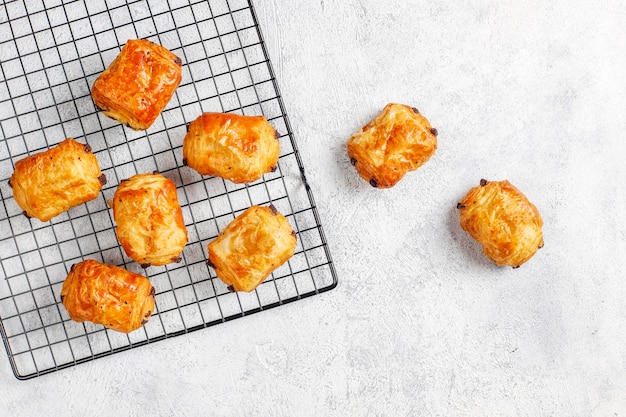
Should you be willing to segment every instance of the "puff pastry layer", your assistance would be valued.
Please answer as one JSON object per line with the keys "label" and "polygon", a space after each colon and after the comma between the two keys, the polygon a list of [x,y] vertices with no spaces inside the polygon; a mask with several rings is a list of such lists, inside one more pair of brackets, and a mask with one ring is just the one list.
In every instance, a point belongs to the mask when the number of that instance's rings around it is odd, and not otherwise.
{"label": "puff pastry layer", "polygon": [[481,180],[481,185],[472,188],[457,206],[460,212],[460,225],[466,232],[483,246],[483,253],[495,263],[501,266],[506,265],[514,267],[518,267],[530,259],[544,243],[542,230],[543,222],[538,210],[522,193],[507,180],[490,182],[485,180]]}
{"label": "puff pastry layer", "polygon": [[154,310],[154,301],[155,289],[147,278],[116,266],[103,264],[94,260],[87,260],[74,265],[63,284],[61,292],[62,302],[72,320],[79,322],[89,321],[120,332],[128,333],[139,328],[148,321]]}
{"label": "puff pastry layer", "polygon": [[136,130],[144,130],[149,128],[168,103],[182,80],[182,63],[181,59],[162,46],[146,40],[127,40],[120,53],[104,72],[94,82],[91,93],[96,106],[104,111],[104,114]]}
{"label": "puff pastry layer", "polygon": [[234,114],[214,113],[204,113],[190,124],[183,143],[183,158],[184,163],[202,175],[218,176],[236,183],[245,183],[257,180],[265,173],[275,170],[280,152],[280,146],[277,133],[270,123],[263,116],[243,116]]}
{"label": "puff pastry layer", "polygon": [[218,277],[235,291],[243,291],[250,292],[263,282],[273,271],[294,255],[296,244],[296,235],[287,219],[272,206],[268,207],[252,206],[234,219],[208,246],[209,263],[215,270]]}
{"label": "puff pastry layer", "polygon": [[415,170],[425,163],[435,153],[437,146],[437,130],[432,128],[428,120],[414,108],[402,104],[390,103],[382,111],[379,115],[350,138],[347,143],[347,153],[360,176],[374,187],[381,188],[391,188],[409,171]]}
{"label": "puff pastry layer", "polygon": [[114,218],[117,224],[116,231],[118,239],[128,256],[145,267],[152,265],[157,266],[180,261],[180,256],[188,239],[181,208],[178,201],[175,183],[157,172],[147,174],[138,174],[120,183],[111,202]]}
{"label": "puff pastry layer", "polygon": [[13,194],[17,203],[28,217],[35,217],[43,222],[47,221],[71,208],[96,198],[102,187],[106,182],[106,176],[101,173],[98,161],[92,152],[90,146],[82,144],[71,138],[67,139],[45,152],[34,154],[16,162],[14,172],[11,177],[9,183],[13,190]]}

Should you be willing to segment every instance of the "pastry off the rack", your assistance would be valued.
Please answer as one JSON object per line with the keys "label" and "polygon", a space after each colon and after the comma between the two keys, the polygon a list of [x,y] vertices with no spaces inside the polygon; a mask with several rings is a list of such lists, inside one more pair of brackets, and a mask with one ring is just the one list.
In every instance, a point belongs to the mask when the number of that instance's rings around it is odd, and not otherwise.
{"label": "pastry off the rack", "polygon": [[491,181],[481,180],[480,185],[473,187],[457,206],[460,212],[460,225],[466,232],[483,246],[483,253],[495,263],[501,266],[505,265],[517,268],[531,258],[544,243],[542,230],[543,222],[538,210],[527,198],[526,196],[508,181]]}
{"label": "pastry off the rack", "polygon": [[182,79],[182,60],[164,47],[147,40],[138,39],[127,41],[120,53],[103,73],[95,80],[91,91],[92,97],[97,107],[104,111],[104,114],[136,130],[144,130],[149,128],[169,102]]}
{"label": "pastry off the rack", "polygon": [[154,310],[154,301],[155,289],[147,278],[119,267],[98,262],[90,259],[73,265],[62,286],[61,295],[62,302],[72,320],[79,322],[89,321],[120,332],[128,333],[139,328],[149,320]]}
{"label": "pastry off the rack", "polygon": [[437,146],[437,130],[432,127],[427,119],[419,113],[417,109],[402,104],[390,103],[384,108],[380,114],[351,137],[347,143],[347,153],[360,176],[371,185],[376,188],[389,188],[394,186],[407,172],[415,170],[425,163],[435,153]]}
{"label": "pastry off the rack", "polygon": [[158,173],[136,174],[128,180],[123,180],[118,187],[111,202],[114,218],[117,224],[116,233],[119,241],[128,256],[145,267],[151,266],[159,266],[174,262],[180,262],[183,249],[187,242],[188,238],[181,208],[179,204],[175,185],[173,181]]}
{"label": "pastry off the rack", "polygon": [[273,271],[294,255],[296,244],[296,235],[287,219],[272,206],[266,207],[252,206],[234,219],[208,246],[209,265],[213,267],[218,277],[235,291],[243,291],[250,292],[263,282]]}
{"label": "pastry off the rack", "polygon": [[262,116],[246,116],[224,113],[205,113],[190,123],[183,144],[183,159],[184,163],[202,175],[218,176],[229,180],[235,183],[246,183],[256,181],[266,173],[275,170],[280,153],[280,146],[277,132],[269,122]]}
{"label": "pastry off the rack", "polygon": [[15,201],[23,209],[26,216],[36,218],[43,222],[47,221],[71,208],[89,201],[95,199],[106,181],[105,175],[101,172],[98,161],[92,151],[90,146],[82,144],[72,138],[68,138],[46,151],[34,154],[16,162],[14,172],[11,177],[9,183],[12,188]]}

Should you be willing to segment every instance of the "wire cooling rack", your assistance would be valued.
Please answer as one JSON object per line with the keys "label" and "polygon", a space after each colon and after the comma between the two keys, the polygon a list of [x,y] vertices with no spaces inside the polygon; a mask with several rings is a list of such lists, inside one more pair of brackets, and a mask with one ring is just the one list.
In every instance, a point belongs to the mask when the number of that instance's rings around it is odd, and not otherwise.
{"label": "wire cooling rack", "polygon": [[[121,351],[210,326],[284,304],[334,288],[337,282],[335,270],[252,6],[249,0],[149,0],[145,1],[95,0],[84,1],[30,0],[0,3],[0,331],[16,378],[27,379]],[[90,98],[90,85],[119,52],[127,39],[146,38],[166,47],[183,59],[183,81],[167,107],[148,131],[135,132],[100,114]],[[120,181],[133,175],[157,170],[175,182],[190,238],[181,263],[144,270],[125,255],[116,238],[111,210],[106,206]],[[248,115],[264,115],[280,133],[281,153],[277,170],[254,183],[240,186],[215,177],[202,177],[182,164],[182,143],[188,123],[206,111],[231,112]],[[70,136],[91,146],[108,181],[97,199],[74,208],[46,223],[26,218],[14,200],[8,183],[15,161],[55,145]],[[295,255],[252,293],[231,293],[207,265],[206,245],[238,214],[250,206],[271,204],[286,216],[299,237]],[[89,258],[120,266],[148,276],[157,290],[155,314],[144,327],[127,335],[96,325],[71,321],[60,301],[60,288],[72,264]]]}

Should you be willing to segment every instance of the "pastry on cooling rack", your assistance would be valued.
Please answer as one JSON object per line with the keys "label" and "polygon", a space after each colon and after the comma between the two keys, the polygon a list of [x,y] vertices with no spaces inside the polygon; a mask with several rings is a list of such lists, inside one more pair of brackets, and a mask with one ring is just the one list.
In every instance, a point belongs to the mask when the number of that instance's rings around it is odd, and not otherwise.
{"label": "pastry on cooling rack", "polygon": [[94,260],[87,260],[73,265],[62,286],[61,295],[62,302],[72,320],[79,322],[89,321],[120,332],[128,333],[139,328],[149,320],[154,310],[154,301],[155,289],[147,278],[119,267],[98,262]]}
{"label": "pastry on cooling rack", "polygon": [[294,255],[296,244],[296,235],[287,219],[272,206],[266,207],[252,206],[234,219],[208,246],[209,265],[213,267],[217,276],[233,290],[250,292],[263,282],[273,271]]}
{"label": "pastry on cooling rack", "polygon": [[182,63],[181,59],[162,46],[146,40],[127,40],[120,53],[103,73],[94,82],[91,93],[96,106],[105,112],[104,114],[136,130],[144,130],[149,128],[169,102],[182,79]]}
{"label": "pastry on cooling rack", "polygon": [[26,216],[33,217],[45,222],[71,208],[96,198],[102,187],[106,182],[106,176],[101,173],[98,161],[92,151],[90,146],[82,144],[71,138],[67,138],[62,142],[46,151],[34,154],[15,162],[15,169],[9,181],[16,202],[23,209]]}
{"label": "pastry on cooling rack", "polygon": [[472,188],[457,206],[460,212],[460,225],[466,232],[483,246],[483,253],[495,263],[501,266],[505,265],[517,268],[532,257],[544,245],[542,229],[543,222],[538,210],[521,192],[508,181],[491,181],[481,180],[480,185]]}
{"label": "pastry on cooling rack", "polygon": [[180,262],[183,249],[187,242],[188,238],[181,208],[178,201],[176,187],[173,181],[156,172],[154,173],[138,174],[127,180],[123,180],[118,187],[110,204],[113,210],[114,219],[117,225],[116,232],[119,241],[128,256],[145,267],[151,266],[159,266],[174,262]]}
{"label": "pastry on cooling rack", "polygon": [[352,164],[362,178],[376,188],[391,188],[409,171],[415,170],[425,163],[435,153],[437,145],[437,130],[432,127],[427,119],[419,113],[417,109],[401,104],[389,103],[378,116],[352,136],[347,143],[347,152]]}
{"label": "pastry on cooling rack", "polygon": [[244,183],[256,181],[266,173],[275,170],[280,152],[280,146],[277,132],[263,116],[244,116],[235,114],[217,113],[204,113],[189,124],[187,133],[183,143],[183,162],[202,175],[218,176],[236,183]]}

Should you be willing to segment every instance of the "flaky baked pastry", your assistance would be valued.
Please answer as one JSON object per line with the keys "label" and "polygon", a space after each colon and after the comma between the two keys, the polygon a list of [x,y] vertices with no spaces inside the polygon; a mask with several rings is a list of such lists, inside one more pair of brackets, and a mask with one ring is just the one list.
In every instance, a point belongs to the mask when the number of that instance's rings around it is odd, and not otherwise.
{"label": "flaky baked pastry", "polygon": [[425,163],[435,153],[437,146],[437,130],[431,127],[429,121],[414,108],[401,104],[389,103],[380,114],[356,133],[347,141],[347,153],[360,176],[374,187],[379,188],[391,188],[409,171],[415,170]]}
{"label": "flaky baked pastry", "polygon": [[101,173],[98,161],[92,152],[91,147],[80,143],[71,138],[67,139],[47,151],[34,154],[16,162],[14,172],[10,178],[9,183],[13,190],[14,199],[27,217],[34,217],[43,222],[47,221],[71,208],[96,198],[102,187],[106,182],[106,176]]}
{"label": "flaky baked pastry", "polygon": [[62,302],[72,320],[79,322],[89,321],[120,332],[128,333],[139,328],[149,320],[154,310],[154,301],[155,289],[147,278],[119,267],[98,262],[94,260],[87,260],[73,265],[62,286],[61,295]]}
{"label": "flaky baked pastry", "polygon": [[235,291],[243,291],[250,292],[263,282],[273,271],[294,255],[296,244],[296,235],[287,219],[272,206],[266,207],[252,206],[234,219],[208,246],[209,265],[213,267],[218,277]]}
{"label": "flaky baked pastry", "polygon": [[277,133],[270,123],[262,116],[243,116],[235,114],[215,113],[205,113],[190,123],[183,144],[183,163],[194,169],[201,174],[221,177],[236,183],[244,183],[256,181],[266,173],[275,170],[280,152],[280,146]]}
{"label": "flaky baked pastry", "polygon": [[481,180],[480,185],[472,188],[457,206],[460,212],[460,225],[466,232],[483,246],[483,253],[499,266],[507,265],[516,268],[531,258],[544,243],[542,230],[543,222],[538,210],[521,192],[508,181],[492,181]]}
{"label": "flaky baked pastry", "polygon": [[162,46],[146,40],[139,39],[127,41],[120,53],[104,72],[95,80],[91,91],[92,97],[97,107],[104,111],[104,114],[136,130],[144,130],[149,128],[168,103],[182,80],[182,63],[181,59]]}
{"label": "flaky baked pastry", "polygon": [[169,179],[158,173],[136,174],[128,180],[123,180],[118,187],[111,202],[114,218],[117,224],[116,233],[119,241],[128,256],[145,267],[152,265],[157,266],[181,261],[181,253],[188,240],[187,232],[184,221],[181,208],[178,201],[175,184]]}

